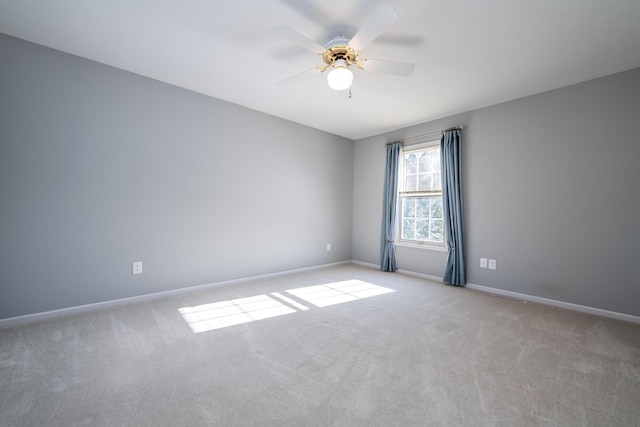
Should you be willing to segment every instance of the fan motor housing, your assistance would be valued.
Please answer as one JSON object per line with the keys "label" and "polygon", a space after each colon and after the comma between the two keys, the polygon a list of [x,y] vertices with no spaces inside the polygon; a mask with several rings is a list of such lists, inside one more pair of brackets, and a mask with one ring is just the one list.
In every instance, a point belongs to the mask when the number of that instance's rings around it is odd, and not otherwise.
{"label": "fan motor housing", "polygon": [[327,49],[322,55],[323,60],[326,64],[330,66],[334,64],[337,60],[341,59],[345,60],[347,64],[351,65],[357,63],[358,52],[354,51],[351,47],[347,46],[334,46]]}
{"label": "fan motor housing", "polygon": [[322,54],[323,62],[329,66],[333,66],[337,60],[343,59],[347,65],[353,65],[358,63],[358,52],[348,46],[349,39],[343,35],[338,35],[325,44],[325,50]]}

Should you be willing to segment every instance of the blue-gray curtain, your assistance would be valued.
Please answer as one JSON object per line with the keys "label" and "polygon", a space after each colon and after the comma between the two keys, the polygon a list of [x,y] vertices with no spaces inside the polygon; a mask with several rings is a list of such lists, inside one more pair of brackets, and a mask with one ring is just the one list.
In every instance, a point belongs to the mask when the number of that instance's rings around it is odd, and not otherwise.
{"label": "blue-gray curtain", "polygon": [[386,163],[383,198],[383,213],[381,239],[381,252],[380,269],[383,271],[396,271],[397,267],[394,242],[395,238],[396,224],[398,176],[399,159],[402,151],[402,144],[398,142],[386,146]]}
{"label": "blue-gray curtain", "polygon": [[462,188],[460,166],[460,130],[455,130],[445,131],[441,139],[441,160],[442,188],[444,212],[445,230],[447,241],[448,253],[443,281],[453,285],[464,286],[466,282],[466,268],[464,234],[464,223],[462,199]]}

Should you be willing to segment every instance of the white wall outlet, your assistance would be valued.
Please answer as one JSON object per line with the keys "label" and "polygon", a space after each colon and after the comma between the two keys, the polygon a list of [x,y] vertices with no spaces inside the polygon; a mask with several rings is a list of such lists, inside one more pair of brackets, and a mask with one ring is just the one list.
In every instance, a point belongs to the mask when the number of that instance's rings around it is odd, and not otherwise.
{"label": "white wall outlet", "polygon": [[330,252],[331,250],[331,243],[327,243],[326,248],[327,252]]}
{"label": "white wall outlet", "polygon": [[497,268],[497,263],[495,259],[489,259],[488,262],[488,268],[492,270],[496,270]]}
{"label": "white wall outlet", "polygon": [[487,263],[487,258],[480,258],[480,268],[487,268],[488,264]]}
{"label": "white wall outlet", "polygon": [[142,262],[133,262],[132,265],[132,274],[134,275],[138,274],[142,274]]}

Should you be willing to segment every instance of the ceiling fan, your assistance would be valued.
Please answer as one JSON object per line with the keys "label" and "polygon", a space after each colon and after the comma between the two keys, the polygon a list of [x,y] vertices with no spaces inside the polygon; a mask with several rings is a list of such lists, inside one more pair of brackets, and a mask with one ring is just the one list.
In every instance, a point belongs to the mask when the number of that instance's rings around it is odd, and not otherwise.
{"label": "ceiling fan", "polygon": [[344,90],[351,87],[353,80],[353,74],[349,67],[355,67],[361,70],[373,71],[403,76],[409,76],[414,70],[416,64],[360,58],[360,52],[389,28],[398,18],[393,9],[382,4],[372,12],[358,32],[350,39],[340,33],[330,40],[323,46],[311,39],[286,25],[280,25],[273,28],[274,33],[317,54],[321,55],[324,64],[279,82],[284,83],[311,74],[321,73],[330,68],[327,78],[329,86],[335,90]]}

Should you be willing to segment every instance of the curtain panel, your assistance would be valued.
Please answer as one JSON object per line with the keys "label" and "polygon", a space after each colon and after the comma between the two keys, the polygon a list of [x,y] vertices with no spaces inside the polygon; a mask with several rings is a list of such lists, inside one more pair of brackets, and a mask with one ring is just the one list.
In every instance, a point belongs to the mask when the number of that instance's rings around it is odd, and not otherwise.
{"label": "curtain panel", "polygon": [[397,270],[396,256],[394,243],[396,228],[398,177],[399,162],[402,150],[402,144],[397,142],[386,146],[386,161],[384,185],[383,198],[383,211],[381,241],[380,268],[383,271],[388,271],[392,272]]}
{"label": "curtain panel", "polygon": [[443,281],[453,285],[462,286],[466,285],[466,259],[464,239],[464,223],[462,197],[462,187],[460,165],[460,146],[461,138],[459,130],[445,131],[441,139],[441,158],[442,190],[444,211],[445,231],[447,240],[448,252]]}

